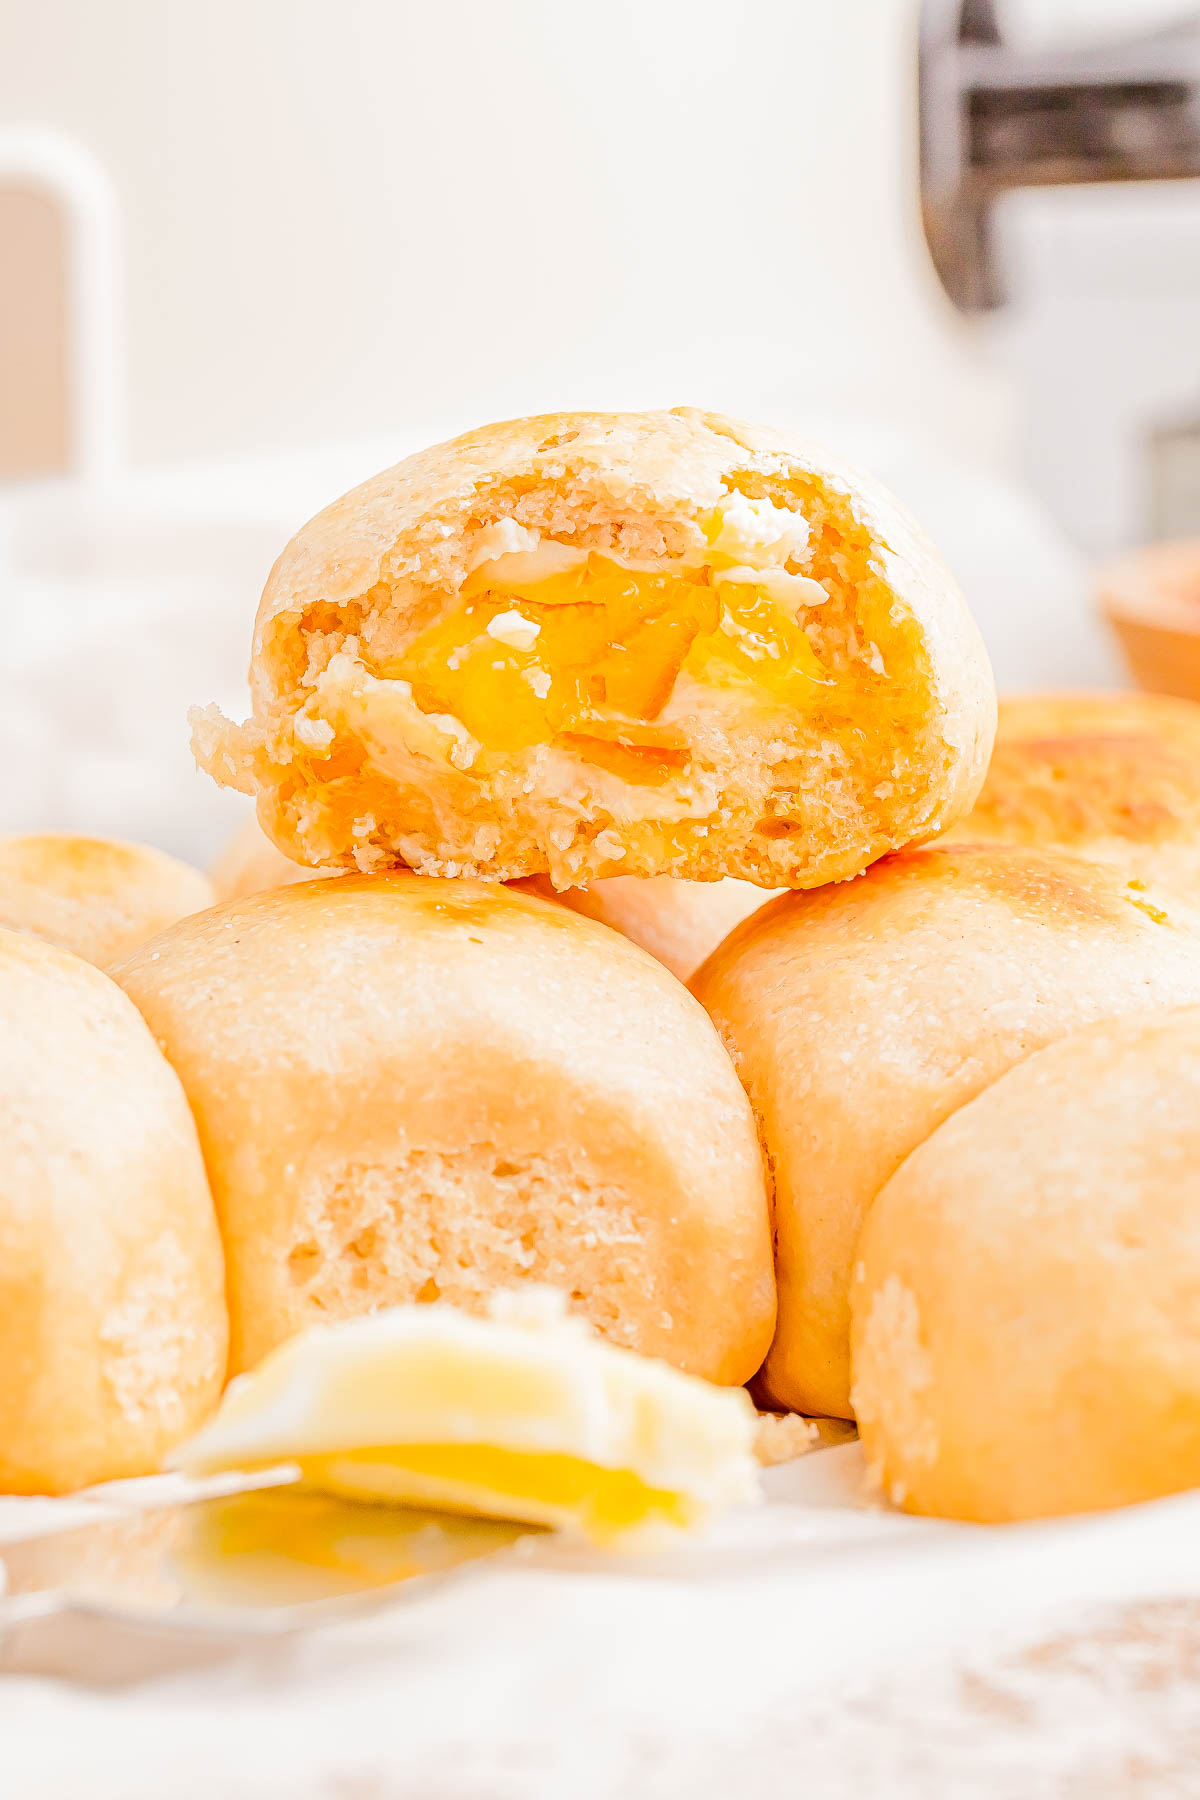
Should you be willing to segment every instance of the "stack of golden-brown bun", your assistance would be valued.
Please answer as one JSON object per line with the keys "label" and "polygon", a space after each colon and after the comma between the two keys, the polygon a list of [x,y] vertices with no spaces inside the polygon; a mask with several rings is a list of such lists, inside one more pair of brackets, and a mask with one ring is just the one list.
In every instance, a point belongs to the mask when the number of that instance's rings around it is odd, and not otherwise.
{"label": "stack of golden-brown bun", "polygon": [[257,803],[211,880],[139,847],[51,837],[0,843],[0,1114],[11,1150],[0,1183],[0,1490],[53,1492],[154,1467],[213,1407],[223,1382],[302,1328],[402,1302],[442,1300],[477,1311],[499,1287],[546,1281],[612,1340],[720,1383],[745,1384],[773,1411],[857,1420],[873,1469],[896,1504],[981,1521],[1118,1505],[1200,1481],[1200,708],[1144,696],[1027,696],[996,707],[987,661],[965,605],[934,550],[886,493],[804,443],[711,414],[558,415],[487,428],[416,456],[343,498],[303,529],[272,570],[255,625],[250,721],[196,717],[200,762]]}

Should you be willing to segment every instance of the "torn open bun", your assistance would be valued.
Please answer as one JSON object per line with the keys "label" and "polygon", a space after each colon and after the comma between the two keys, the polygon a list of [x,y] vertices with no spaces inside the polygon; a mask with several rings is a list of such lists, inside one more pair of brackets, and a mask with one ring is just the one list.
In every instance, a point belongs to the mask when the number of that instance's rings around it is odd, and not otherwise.
{"label": "torn open bun", "polygon": [[235,728],[213,711],[196,720],[197,755],[217,779],[255,795],[263,828],[293,860],[369,870],[405,863],[421,873],[504,879],[546,873],[559,888],[613,875],[739,876],[765,886],[814,886],[855,873],[888,849],[936,835],[971,805],[985,770],[994,728],[994,692],[986,655],[962,597],[937,554],[887,493],[794,438],[683,408],[667,413],[554,415],[491,426],[416,455],[337,501],[299,532],[272,570],[258,613],[252,664],[253,719]]}

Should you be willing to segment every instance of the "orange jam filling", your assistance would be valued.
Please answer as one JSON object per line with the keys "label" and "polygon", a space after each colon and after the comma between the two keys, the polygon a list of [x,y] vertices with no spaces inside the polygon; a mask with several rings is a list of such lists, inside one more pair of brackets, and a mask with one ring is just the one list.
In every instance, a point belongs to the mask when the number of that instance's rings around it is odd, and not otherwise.
{"label": "orange jam filling", "polygon": [[464,584],[458,608],[420,634],[401,655],[379,666],[378,675],[410,682],[415,702],[424,712],[451,714],[486,748],[504,753],[556,742],[631,780],[659,780],[687,764],[687,745],[681,733],[658,722],[682,670],[711,686],[752,685],[786,707],[805,706],[830,682],[798,620],[762,587],[729,581],[711,586],[709,569],[631,570],[594,551],[575,568],[524,584],[519,591],[489,585],[484,569]]}

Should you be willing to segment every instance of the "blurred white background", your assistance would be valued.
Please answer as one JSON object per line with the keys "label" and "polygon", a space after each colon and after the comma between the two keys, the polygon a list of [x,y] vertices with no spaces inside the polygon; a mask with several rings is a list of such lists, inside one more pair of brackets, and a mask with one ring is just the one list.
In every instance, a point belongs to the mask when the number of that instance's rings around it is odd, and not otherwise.
{"label": "blurred white background", "polygon": [[130,454],[138,460],[212,455],[572,404],[655,404],[688,394],[769,414],[824,403],[923,423],[955,445],[984,445],[995,430],[990,387],[929,276],[918,238],[913,120],[913,8],[897,0],[845,0],[833,7],[786,0],[502,0],[208,0],[7,0],[12,26],[0,68],[0,116],[63,125],[99,155],[120,195],[125,247]]}
{"label": "blurred white background", "polygon": [[[1200,185],[1015,195],[1002,216],[1015,300],[1000,319],[966,323],[940,290],[920,230],[916,129],[916,0],[352,0],[5,0],[0,136],[28,126],[66,134],[110,189],[115,237],[107,300],[114,310],[106,439],[91,492],[28,478],[68,460],[79,403],[71,340],[72,249],[14,187],[0,213],[0,595],[21,680],[0,747],[25,769],[0,824],[125,829],[200,855],[226,827],[225,804],[189,776],[181,703],[214,696],[235,705],[255,597],[275,550],[310,511],[384,462],[482,419],[544,409],[697,403],[808,430],[877,468],[940,540],[979,614],[1003,687],[1119,680],[1117,663],[1090,609],[1086,555],[1139,533],[1143,438],[1156,419],[1200,399]],[[1167,0],[1006,0],[1005,28],[1041,44],[1111,33],[1196,10]],[[33,318],[44,342],[5,364],[3,344]]]}

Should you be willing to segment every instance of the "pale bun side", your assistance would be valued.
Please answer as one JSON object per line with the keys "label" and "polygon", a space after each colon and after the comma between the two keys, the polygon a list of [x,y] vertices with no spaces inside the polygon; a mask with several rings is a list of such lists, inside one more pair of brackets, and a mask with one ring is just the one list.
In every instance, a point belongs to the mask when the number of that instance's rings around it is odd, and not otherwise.
{"label": "pale bun side", "polygon": [[326,871],[297,863],[285,855],[262,830],[254,816],[245,820],[229,840],[211,868],[210,877],[216,901],[226,901],[298,882],[322,878],[341,871]]}
{"label": "pale bun side", "polygon": [[1120,1506],[1200,1485],[1200,1215],[1200,1007],[1108,1021],[1037,1052],[955,1113],[908,1157],[877,1198],[859,1242],[853,1294],[854,1400],[866,1452],[892,1501],[913,1511],[979,1521],[1013,1520]]}
{"label": "pale bun side", "polygon": [[177,1068],[198,1122],[228,1255],[234,1369],[245,1369],[297,1328],[398,1302],[441,1298],[478,1311],[495,1290],[529,1278],[555,1285],[611,1339],[720,1382],[744,1382],[762,1361],[774,1323],[774,1281],[764,1173],[750,1109],[716,1032],[684,988],[640,948],[562,907],[497,885],[394,874],[298,884],[216,908],[167,932],[115,971]]}
{"label": "pale bun side", "polygon": [[848,1285],[858,1233],[877,1193],[903,1160],[948,1115],[1032,1051],[1093,1021],[1153,1007],[1200,1001],[1200,915],[1179,898],[1150,893],[1110,868],[1054,853],[1031,853],[997,845],[932,847],[890,856],[852,883],[775,900],[732,934],[690,984],[723,1034],[755,1109],[774,1182],[780,1322],[760,1381],[772,1402],[819,1414],[850,1416]]}
{"label": "pale bun side", "polygon": [[196,869],[153,847],[119,840],[62,833],[45,833],[0,839],[0,927],[36,935],[103,968],[177,919],[211,905],[215,897],[210,881]]}
{"label": "pale bun side", "polygon": [[197,1428],[217,1402],[226,1366],[227,1321],[220,1240],[195,1128],[182,1088],[135,1008],[113,982],[87,962],[33,938],[0,930],[0,1132],[5,1148],[0,1164],[0,1492],[57,1493],[111,1478],[153,1472],[174,1445]]}
{"label": "pale bun side", "polygon": [[612,928],[649,952],[682,981],[686,981],[734,928],[780,891],[763,889],[751,883],[731,878],[713,882],[694,882],[667,876],[651,877],[614,877],[557,893],[545,877],[534,877],[513,885],[542,895]]}

